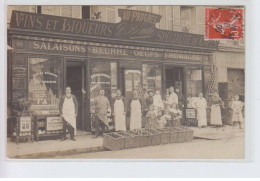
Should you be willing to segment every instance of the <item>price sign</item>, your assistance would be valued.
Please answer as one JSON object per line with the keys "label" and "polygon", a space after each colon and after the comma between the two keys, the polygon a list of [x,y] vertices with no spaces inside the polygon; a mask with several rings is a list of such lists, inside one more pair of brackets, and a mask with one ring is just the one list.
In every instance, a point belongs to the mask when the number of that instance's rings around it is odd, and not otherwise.
{"label": "price sign", "polygon": [[61,118],[59,117],[47,117],[47,131],[53,131],[62,130],[63,128],[63,123]]}
{"label": "price sign", "polygon": [[196,110],[194,109],[186,109],[186,118],[193,119],[197,118],[196,117]]}
{"label": "price sign", "polygon": [[27,116],[29,117],[20,117],[20,132],[30,132],[31,130],[31,117]]}

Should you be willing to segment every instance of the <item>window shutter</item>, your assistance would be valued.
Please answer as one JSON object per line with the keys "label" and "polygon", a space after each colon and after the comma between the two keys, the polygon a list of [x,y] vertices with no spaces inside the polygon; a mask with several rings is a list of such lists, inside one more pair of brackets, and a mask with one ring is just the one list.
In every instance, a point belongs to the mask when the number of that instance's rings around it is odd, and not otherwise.
{"label": "window shutter", "polygon": [[146,6],[138,6],[138,10],[142,11],[146,11]]}
{"label": "window shutter", "polygon": [[42,6],[42,14],[54,15],[54,6]]}
{"label": "window shutter", "polygon": [[116,18],[115,9],[110,8],[106,8],[107,15],[106,13],[107,17],[107,22],[114,23]]}
{"label": "window shutter", "polygon": [[30,12],[30,6],[16,6],[16,10],[21,11]]}
{"label": "window shutter", "polygon": [[61,16],[68,17],[72,17],[72,6],[61,6]]}
{"label": "window shutter", "polygon": [[81,12],[81,6],[72,6],[73,9],[72,14],[73,12],[72,16],[73,18],[77,18],[81,19],[82,17],[82,12],[81,14],[82,10]]}

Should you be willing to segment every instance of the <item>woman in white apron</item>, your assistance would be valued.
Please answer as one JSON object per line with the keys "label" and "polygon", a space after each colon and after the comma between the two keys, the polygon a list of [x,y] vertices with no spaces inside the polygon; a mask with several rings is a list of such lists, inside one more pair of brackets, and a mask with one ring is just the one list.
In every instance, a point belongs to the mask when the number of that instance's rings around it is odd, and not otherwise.
{"label": "woman in white apron", "polygon": [[215,93],[211,100],[211,105],[212,103],[211,110],[211,119],[210,121],[211,125],[220,126],[222,125],[221,111],[220,106],[222,103],[222,101],[220,97],[219,96],[218,92],[215,92]]}
{"label": "woman in white apron", "polygon": [[133,98],[130,105],[130,130],[137,129],[141,129],[142,125],[142,117],[141,104],[137,96],[138,96],[137,91],[133,91]]}
{"label": "woman in white apron", "polygon": [[63,130],[62,141],[66,139],[66,128],[69,131],[71,139],[75,141],[76,129],[76,119],[78,112],[78,106],[77,101],[75,96],[71,94],[71,89],[72,88],[68,87],[66,89],[66,95],[65,95],[61,97],[59,107],[61,116],[63,120]]}
{"label": "woman in white apron", "polygon": [[125,112],[124,99],[121,95],[121,91],[119,90],[117,90],[117,94],[114,104],[114,115],[115,127],[115,131],[126,131],[126,125],[125,116]]}
{"label": "woman in white apron", "polygon": [[205,98],[203,98],[203,94],[201,93],[200,92],[199,96],[198,100],[197,98],[194,104],[196,108],[197,112],[198,127],[206,127],[207,125],[207,118],[206,114],[207,102]]}

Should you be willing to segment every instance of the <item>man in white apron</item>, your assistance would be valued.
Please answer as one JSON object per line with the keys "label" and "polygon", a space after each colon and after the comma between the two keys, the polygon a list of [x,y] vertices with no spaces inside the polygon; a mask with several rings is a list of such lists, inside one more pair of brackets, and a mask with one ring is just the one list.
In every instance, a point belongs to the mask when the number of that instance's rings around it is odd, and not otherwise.
{"label": "man in white apron", "polygon": [[205,98],[203,98],[203,94],[201,93],[199,93],[199,98],[197,99],[196,100],[194,104],[197,111],[198,127],[206,127],[207,125],[207,116],[206,114],[207,102]]}
{"label": "man in white apron", "polygon": [[133,91],[133,98],[130,103],[130,130],[137,129],[141,129],[142,125],[142,109],[140,100],[138,98],[138,93],[135,89],[135,91]]}
{"label": "man in white apron", "polygon": [[61,97],[59,105],[60,114],[62,118],[63,122],[63,132],[62,139],[60,140],[64,141],[66,138],[66,128],[67,128],[70,134],[70,136],[71,140],[76,141],[75,137],[76,133],[76,119],[78,112],[78,104],[75,96],[71,94],[71,88],[69,87],[66,88],[66,93],[65,95]]}
{"label": "man in white apron", "polygon": [[125,112],[125,108],[124,97],[121,96],[121,92],[118,88],[117,93],[117,94],[112,106],[113,108],[113,112],[115,124],[115,131],[126,131],[126,127],[125,114],[126,114]]}

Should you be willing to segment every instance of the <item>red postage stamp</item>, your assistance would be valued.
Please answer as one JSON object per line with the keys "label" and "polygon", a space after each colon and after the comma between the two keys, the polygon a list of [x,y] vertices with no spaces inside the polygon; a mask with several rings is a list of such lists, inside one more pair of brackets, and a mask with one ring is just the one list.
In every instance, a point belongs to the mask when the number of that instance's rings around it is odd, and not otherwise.
{"label": "red postage stamp", "polygon": [[225,9],[219,8],[205,8],[205,33],[204,35],[205,39],[239,39],[243,38],[244,28],[244,9],[240,8]]}

